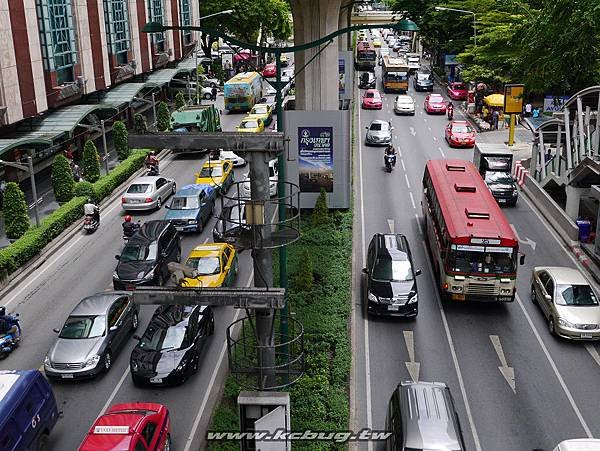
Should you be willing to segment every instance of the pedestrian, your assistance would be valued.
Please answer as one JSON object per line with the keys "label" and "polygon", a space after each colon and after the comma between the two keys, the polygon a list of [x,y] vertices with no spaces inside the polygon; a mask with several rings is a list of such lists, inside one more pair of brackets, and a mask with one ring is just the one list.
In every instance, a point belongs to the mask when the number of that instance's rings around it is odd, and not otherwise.
{"label": "pedestrian", "polygon": [[75,182],[80,182],[82,179],[82,174],[81,169],[77,164],[73,164],[72,167],[72,171],[73,177]]}
{"label": "pedestrian", "polygon": [[73,161],[74,156],[73,154],[72,145],[68,145],[68,146],[65,151],[65,155],[68,160]]}
{"label": "pedestrian", "polygon": [[532,117],[534,118],[538,118],[540,113],[540,111],[538,107],[535,107],[532,112]]}
{"label": "pedestrian", "polygon": [[500,114],[498,110],[499,109],[494,109],[493,113],[492,114],[492,125],[493,129],[497,130],[498,129],[499,119]]}
{"label": "pedestrian", "polygon": [[530,117],[532,113],[532,107],[531,103],[528,102],[525,106],[525,114],[524,112],[525,117]]}
{"label": "pedestrian", "polygon": [[216,86],[213,86],[211,90],[211,99],[212,101],[216,101],[217,94],[218,90],[217,90]]}

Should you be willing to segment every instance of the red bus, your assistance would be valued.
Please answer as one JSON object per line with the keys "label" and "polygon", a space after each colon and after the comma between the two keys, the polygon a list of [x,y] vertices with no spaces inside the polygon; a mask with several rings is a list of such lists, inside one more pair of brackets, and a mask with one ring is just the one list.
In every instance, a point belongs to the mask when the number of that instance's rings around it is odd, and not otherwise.
{"label": "red bus", "polygon": [[377,57],[375,49],[371,43],[365,42],[359,42],[356,47],[355,63],[356,69],[367,70],[374,71]]}
{"label": "red bus", "polygon": [[[424,171],[422,206],[427,238],[432,257],[433,268],[443,298],[460,301],[513,302],[515,297],[518,251],[518,239],[497,203],[473,164],[463,160],[429,160]],[[524,255],[519,263],[523,264]]]}

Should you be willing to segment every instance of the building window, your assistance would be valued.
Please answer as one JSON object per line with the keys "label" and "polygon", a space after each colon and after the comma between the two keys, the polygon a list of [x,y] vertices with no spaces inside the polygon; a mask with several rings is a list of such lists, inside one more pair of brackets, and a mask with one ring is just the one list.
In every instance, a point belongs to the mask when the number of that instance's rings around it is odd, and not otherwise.
{"label": "building window", "polygon": [[[149,22],[153,22],[164,23],[163,12],[164,11],[163,4],[163,0],[149,0]],[[163,52],[165,48],[165,36],[163,32],[159,33],[152,33],[152,41],[155,45],[158,51]]]}
{"label": "building window", "polygon": [[[188,0],[180,0],[180,26],[191,26],[191,22],[190,1]],[[184,45],[190,44],[192,39],[191,37],[192,35],[191,30],[182,30],[183,41]]]}
{"label": "building window", "polygon": [[52,72],[56,72],[57,81],[58,85],[68,82],[75,82],[74,67],[77,61],[75,33],[71,0],[37,0],[36,2],[43,60],[45,69]]}
{"label": "building window", "polygon": [[111,54],[115,55],[119,65],[126,65],[128,62],[128,52],[131,46],[128,9],[127,0],[104,0],[105,21],[108,45]]}

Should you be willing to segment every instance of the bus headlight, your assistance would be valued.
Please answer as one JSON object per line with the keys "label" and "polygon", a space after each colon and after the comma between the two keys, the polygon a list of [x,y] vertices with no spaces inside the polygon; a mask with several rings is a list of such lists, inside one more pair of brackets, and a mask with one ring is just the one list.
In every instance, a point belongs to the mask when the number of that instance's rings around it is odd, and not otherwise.
{"label": "bus headlight", "polygon": [[507,289],[501,288],[500,291],[501,294],[511,294],[512,289]]}
{"label": "bus headlight", "polygon": [[518,191],[516,190],[517,189],[513,190],[512,196],[515,197],[518,195]]}
{"label": "bus headlight", "polygon": [[370,292],[368,292],[368,300],[374,302],[379,302],[377,296]]}
{"label": "bus headlight", "polygon": [[453,285],[451,289],[453,290],[451,291],[458,292],[462,292],[463,290],[463,286],[458,285],[458,286]]}

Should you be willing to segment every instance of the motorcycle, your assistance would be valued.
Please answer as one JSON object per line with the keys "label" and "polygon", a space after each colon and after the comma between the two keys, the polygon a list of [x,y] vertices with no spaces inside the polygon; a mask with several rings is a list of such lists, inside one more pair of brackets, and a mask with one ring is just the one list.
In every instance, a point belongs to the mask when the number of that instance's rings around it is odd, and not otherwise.
{"label": "motorcycle", "polygon": [[385,154],[384,156],[384,160],[387,172],[391,173],[396,161],[396,157],[395,155],[391,155]]}
{"label": "motorcycle", "polygon": [[138,223],[134,223],[132,228],[130,232],[126,232],[124,228],[123,230],[123,238],[124,242],[126,242],[140,229],[141,225],[141,221],[136,222]]}
{"label": "motorcycle", "polygon": [[92,215],[86,215],[83,222],[83,229],[89,234],[90,234],[94,232],[98,229],[99,225],[99,221]]}
{"label": "motorcycle", "polygon": [[154,164],[146,164],[147,172],[147,176],[158,176],[159,174],[159,168],[158,163]]}
{"label": "motorcycle", "polygon": [[453,108],[447,108],[447,114],[448,120],[452,120],[453,118],[453,110],[454,112]]}
{"label": "motorcycle", "polygon": [[19,314],[10,317],[11,322],[10,326],[17,325],[17,333],[8,333],[0,336],[0,359],[4,359],[18,346],[21,339],[21,330],[19,320]]}

